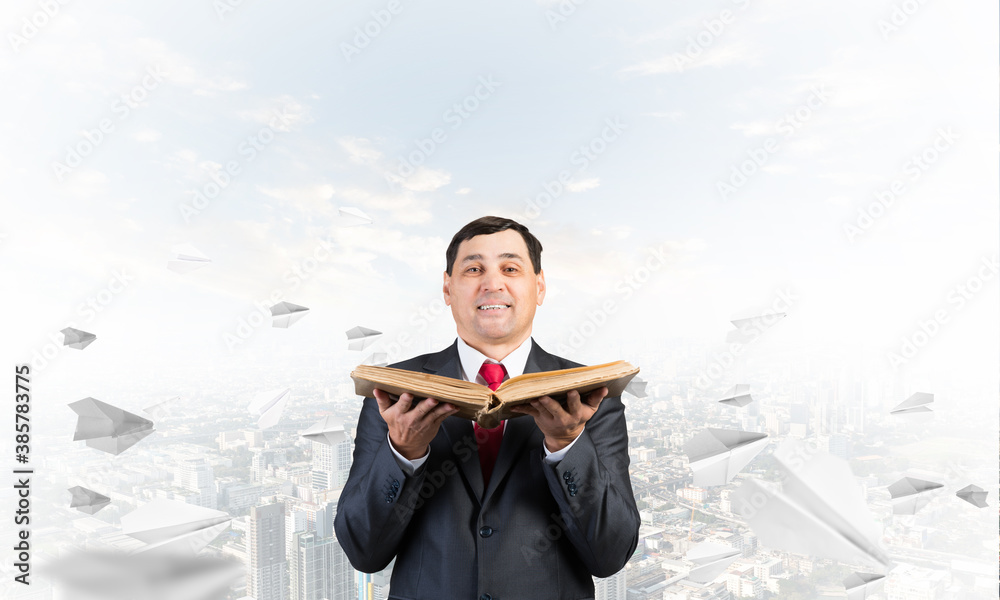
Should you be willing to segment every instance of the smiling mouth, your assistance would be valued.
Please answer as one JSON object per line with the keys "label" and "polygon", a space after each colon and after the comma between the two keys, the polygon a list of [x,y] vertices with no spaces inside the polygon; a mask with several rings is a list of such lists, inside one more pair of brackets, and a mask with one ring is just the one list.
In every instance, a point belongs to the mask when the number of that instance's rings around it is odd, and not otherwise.
{"label": "smiling mouth", "polygon": [[503,310],[511,307],[510,305],[502,304],[485,304],[487,305],[482,305],[478,307],[479,312],[480,311]]}

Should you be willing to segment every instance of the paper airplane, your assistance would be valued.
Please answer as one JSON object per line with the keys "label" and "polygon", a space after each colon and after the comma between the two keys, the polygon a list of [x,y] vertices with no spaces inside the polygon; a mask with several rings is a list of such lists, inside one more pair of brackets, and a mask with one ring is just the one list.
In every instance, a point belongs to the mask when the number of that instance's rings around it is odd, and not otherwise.
{"label": "paper airplane", "polygon": [[72,498],[70,508],[74,508],[87,514],[93,515],[112,502],[109,497],[92,490],[79,486],[75,486],[67,490],[72,494]]}
{"label": "paper airplane", "polygon": [[348,349],[354,351],[359,351],[363,350],[375,342],[377,337],[383,334],[381,332],[361,326],[357,326],[347,331],[346,334],[349,340],[349,344]]}
{"label": "paper airplane", "polygon": [[689,465],[694,473],[694,485],[700,487],[724,485],[733,479],[743,467],[747,465],[767,444],[767,435],[762,433],[722,429],[707,428],[696,435],[684,445],[684,450],[689,458]]}
{"label": "paper airplane", "polygon": [[694,564],[686,578],[697,583],[706,584],[711,582],[724,572],[731,563],[741,556],[742,552],[729,546],[710,542],[702,542],[691,548],[684,558]]}
{"label": "paper airplane", "polygon": [[743,407],[754,401],[749,392],[749,384],[736,384],[729,389],[718,403],[739,407]]}
{"label": "paper airplane", "polygon": [[855,572],[844,579],[844,584],[847,594],[847,600],[864,600],[874,593],[875,589],[881,586],[885,578],[885,575],[859,572]]}
{"label": "paper airplane", "polygon": [[88,332],[69,327],[60,330],[64,335],[64,345],[76,349],[83,349],[96,340],[96,335]]}
{"label": "paper airplane", "polygon": [[169,415],[171,411],[171,405],[175,404],[180,398],[180,396],[175,396],[166,400],[144,407],[143,411],[155,418],[160,419]]}
{"label": "paper airplane", "polygon": [[361,210],[355,207],[339,207],[338,209],[340,220],[339,225],[345,227],[371,224],[373,220]]}
{"label": "paper airplane", "polygon": [[46,578],[52,581],[58,598],[77,600],[212,600],[226,597],[232,585],[245,576],[245,569],[240,562],[209,556],[175,556],[169,557],[98,552],[69,552],[39,567]]}
{"label": "paper airplane", "polygon": [[931,496],[926,493],[935,489],[942,488],[943,484],[910,477],[905,477],[888,486],[892,501],[894,514],[913,515],[930,502]]}
{"label": "paper airplane", "polygon": [[634,377],[626,386],[625,391],[638,398],[642,398],[647,397],[646,388],[648,382],[638,377]]}
{"label": "paper airplane", "polygon": [[956,493],[956,496],[980,508],[988,507],[986,500],[988,493],[984,489],[972,484],[970,484]]}
{"label": "paper airplane", "polygon": [[372,354],[368,357],[362,362],[363,365],[380,366],[384,366],[388,365],[388,354],[383,352],[377,352]]}
{"label": "paper airplane", "polygon": [[172,251],[175,257],[167,262],[168,269],[177,273],[184,274],[202,268],[212,262],[208,257],[192,246],[188,244],[184,244],[173,247]]}
{"label": "paper airplane", "polygon": [[300,433],[301,437],[317,442],[332,445],[342,442],[349,439],[344,429],[343,422],[338,418],[331,416],[327,416],[310,427],[306,430]]}
{"label": "paper airplane", "polygon": [[286,328],[298,321],[308,313],[309,309],[286,301],[282,301],[269,308],[273,318],[273,327]]}
{"label": "paper airplane", "polygon": [[79,415],[73,440],[86,440],[87,446],[117,455],[129,448],[145,437],[154,432],[153,422],[93,398],[88,397],[68,405]]}
{"label": "paper airplane", "polygon": [[248,407],[249,412],[254,416],[259,417],[257,424],[260,429],[266,429],[275,425],[280,419],[283,411],[290,397],[290,389],[287,388],[283,390],[274,390],[260,393],[256,395]]}
{"label": "paper airplane", "polygon": [[858,564],[876,564],[888,567],[890,557],[878,546],[881,533],[876,520],[869,511],[861,491],[846,462],[794,439],[786,439],[774,452],[773,457],[779,465],[784,476],[780,489],[755,479],[747,479],[731,496],[733,510],[744,519],[756,534],[761,545],[790,552]]}
{"label": "paper airplane", "polygon": [[768,313],[750,317],[737,319],[729,321],[738,329],[728,332],[726,340],[727,343],[749,343],[755,339],[765,331],[776,324],[779,320],[785,317],[787,313]]}
{"label": "paper airplane", "polygon": [[890,414],[909,414],[925,412],[934,412],[927,406],[933,402],[933,394],[918,392],[912,395],[906,400],[890,410]]}
{"label": "paper airplane", "polygon": [[158,554],[191,555],[195,554],[214,540],[228,525],[232,518],[228,513],[173,500],[156,499],[121,517],[122,532],[148,544],[138,552],[147,552],[154,551]]}

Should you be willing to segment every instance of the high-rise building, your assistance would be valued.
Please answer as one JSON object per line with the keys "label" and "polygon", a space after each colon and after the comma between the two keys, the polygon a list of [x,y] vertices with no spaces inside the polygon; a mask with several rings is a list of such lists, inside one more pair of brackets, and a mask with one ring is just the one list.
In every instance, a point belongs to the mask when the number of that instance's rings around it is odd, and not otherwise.
{"label": "high-rise building", "polygon": [[352,441],[342,426],[340,429],[326,435],[333,436],[332,443],[313,441],[312,446],[312,489],[318,491],[342,488],[348,477],[352,458]]}
{"label": "high-rise building", "polygon": [[250,521],[248,526],[249,542],[247,549],[248,560],[247,589],[248,595],[255,600],[288,600],[288,574],[285,550],[285,538],[284,506],[281,502],[267,505],[252,507],[250,513]]}
{"label": "high-rise building", "polygon": [[595,600],[626,600],[627,595],[626,576],[626,570],[622,569],[616,573],[606,578],[594,578],[595,592]]}
{"label": "high-rise building", "polygon": [[184,496],[188,503],[217,510],[217,495],[215,489],[213,467],[203,459],[188,459],[181,462],[174,472],[175,484],[191,493]]}

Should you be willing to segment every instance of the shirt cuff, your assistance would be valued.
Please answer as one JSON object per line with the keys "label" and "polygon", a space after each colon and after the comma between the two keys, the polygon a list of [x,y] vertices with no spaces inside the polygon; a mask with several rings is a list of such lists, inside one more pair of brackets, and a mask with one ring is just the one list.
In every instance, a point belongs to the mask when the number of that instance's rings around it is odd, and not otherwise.
{"label": "shirt cuff", "polygon": [[562,460],[570,449],[579,439],[582,434],[582,430],[580,434],[572,442],[563,448],[555,452],[549,451],[543,440],[542,446],[545,453],[544,461],[548,464],[556,464]]}
{"label": "shirt cuff", "polygon": [[418,468],[420,468],[429,457],[430,449],[429,445],[424,456],[416,459],[410,460],[401,455],[393,446],[391,441],[387,433],[387,439],[390,448],[395,458],[397,463],[407,476],[412,476]]}

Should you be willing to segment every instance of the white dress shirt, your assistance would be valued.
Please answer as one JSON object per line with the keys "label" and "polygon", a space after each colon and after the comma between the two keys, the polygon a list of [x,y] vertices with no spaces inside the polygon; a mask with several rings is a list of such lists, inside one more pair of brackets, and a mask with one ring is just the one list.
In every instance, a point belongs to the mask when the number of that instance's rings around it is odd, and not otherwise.
{"label": "white dress shirt", "polygon": [[[488,385],[479,373],[483,362],[501,363],[505,368],[509,379],[523,374],[526,363],[531,347],[531,336],[500,361],[489,358],[474,348],[468,345],[461,337],[456,338],[461,366],[461,376],[466,381],[474,381],[482,385]],[[390,438],[389,446],[401,469],[408,475],[413,475],[417,469],[421,467],[430,455],[430,446],[423,457],[411,460],[405,458],[394,448]],[[577,437],[570,444],[556,452],[550,452],[543,442],[542,446],[545,454],[545,463],[554,464],[559,462],[576,442]],[[474,373],[474,378],[469,378],[469,373]],[[529,414],[524,418],[530,418]]]}

